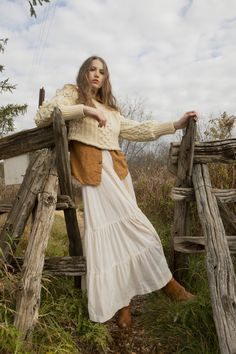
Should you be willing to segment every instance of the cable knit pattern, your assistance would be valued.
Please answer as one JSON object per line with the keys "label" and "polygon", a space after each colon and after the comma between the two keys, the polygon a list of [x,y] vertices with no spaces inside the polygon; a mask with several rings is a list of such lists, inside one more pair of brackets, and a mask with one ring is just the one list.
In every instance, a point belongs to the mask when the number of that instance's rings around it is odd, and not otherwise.
{"label": "cable knit pattern", "polygon": [[121,137],[128,140],[135,141],[149,141],[154,140],[163,135],[175,133],[175,129],[173,123],[173,122],[162,123],[154,121],[148,121],[138,122],[133,120],[125,119],[125,118],[121,116],[120,138]]}
{"label": "cable knit pattern", "polygon": [[119,143],[119,137],[133,141],[149,141],[154,140],[163,135],[176,133],[173,122],[162,123],[154,121],[149,121],[139,122],[125,118],[118,112],[110,109],[98,102],[94,101],[95,107],[102,111],[107,120],[106,127],[99,128],[96,120],[88,116],[83,116],[83,104],[76,104],[78,101],[78,92],[75,86],[67,83],[61,90],[57,90],[56,95],[52,100],[43,104],[37,112],[35,120],[37,126],[45,126],[51,124],[51,115],[54,107],[58,107],[61,111],[62,115],[65,120],[70,120],[69,127],[68,139],[77,141],[103,149],[112,150],[120,150]]}
{"label": "cable knit pattern", "polygon": [[66,84],[62,89],[58,89],[55,96],[49,101],[44,101],[42,105],[37,112],[35,119],[35,122],[37,126],[41,127],[49,125],[52,123],[52,113],[55,107],[57,107],[61,110],[63,118],[66,120],[75,119],[80,119],[84,117],[83,108],[83,104],[78,104],[78,92],[76,86],[71,84]]}

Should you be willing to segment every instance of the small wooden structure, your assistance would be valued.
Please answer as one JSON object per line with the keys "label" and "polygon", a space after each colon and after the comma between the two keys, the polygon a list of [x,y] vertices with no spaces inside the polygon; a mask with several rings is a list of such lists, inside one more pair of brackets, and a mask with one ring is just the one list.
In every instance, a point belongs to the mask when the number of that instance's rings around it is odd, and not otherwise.
{"label": "small wooden structure", "polygon": [[[181,277],[179,270],[187,267],[185,253],[199,252],[205,250],[206,256],[206,264],[214,319],[219,341],[219,345],[221,353],[228,354],[236,353],[236,278],[230,252],[236,253],[236,236],[226,236],[222,220],[220,211],[222,211],[222,215],[231,226],[236,230],[236,217],[226,204],[236,202],[236,190],[220,190],[212,188],[207,163],[213,162],[236,163],[236,139],[230,139],[211,142],[195,143],[195,123],[191,120],[181,143],[172,143],[171,146],[168,163],[170,171],[177,176],[176,186],[172,191],[172,197],[175,201],[174,222],[172,236],[173,262],[173,269],[174,273]],[[189,233],[190,220],[189,216],[190,208],[190,201],[196,200],[197,208],[203,232],[203,236],[190,236]]]}
{"label": "small wooden structure", "polygon": [[[19,267],[23,261],[14,258],[14,251],[30,216],[33,212],[33,224],[21,271],[22,275],[18,290],[14,325],[21,332],[23,340],[27,338],[38,317],[38,311],[40,303],[41,281],[43,268],[51,271],[55,274],[75,276],[76,287],[80,287],[80,276],[86,273],[86,264],[82,252],[82,246],[76,214],[76,209],[73,195],[70,168],[68,156],[67,128],[59,110],[55,109],[53,113],[53,125],[45,128],[37,128],[25,131],[5,137],[0,140],[0,160],[30,152],[36,151],[31,160],[13,205],[6,203],[0,204],[0,211],[9,211],[6,222],[0,234],[0,247],[1,251],[0,260],[2,266],[15,263]],[[45,260],[45,252],[54,217],[54,210],[63,208],[69,240],[69,257],[54,257]]]}

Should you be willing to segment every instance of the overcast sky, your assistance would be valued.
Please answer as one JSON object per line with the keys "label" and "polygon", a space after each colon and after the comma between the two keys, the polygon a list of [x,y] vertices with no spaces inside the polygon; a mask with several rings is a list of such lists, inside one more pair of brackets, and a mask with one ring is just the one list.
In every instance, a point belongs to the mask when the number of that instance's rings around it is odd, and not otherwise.
{"label": "overcast sky", "polygon": [[236,114],[236,101],[235,97],[236,73],[236,0],[94,0],[51,0],[51,5],[37,6],[37,20],[30,17],[27,0],[0,0],[0,38],[9,38],[4,55],[1,54],[0,63],[6,66],[3,77],[9,77],[12,83],[17,83],[17,88],[14,93],[1,95],[1,104],[11,103],[25,103],[29,105],[28,112],[25,116],[17,119],[16,126],[18,130],[34,127],[33,118],[37,108],[39,87],[45,86],[46,96],[49,100],[54,94],[56,89],[62,87],[64,83],[74,83],[78,69],[85,59],[94,54],[102,56],[108,63],[114,93],[119,100],[144,99],[146,112],[152,112],[153,119],[164,121],[174,120],[187,110],[196,109],[200,114],[201,119],[206,119],[211,115],[216,116],[225,111],[231,114]]}

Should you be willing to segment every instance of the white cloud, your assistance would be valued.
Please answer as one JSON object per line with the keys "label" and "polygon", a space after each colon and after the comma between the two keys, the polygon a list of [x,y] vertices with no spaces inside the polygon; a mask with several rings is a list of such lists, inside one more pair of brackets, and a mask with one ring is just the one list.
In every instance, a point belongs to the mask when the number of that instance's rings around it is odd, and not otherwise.
{"label": "white cloud", "polygon": [[197,109],[205,116],[222,112],[236,113],[236,103],[233,96],[235,89],[235,75],[236,45],[235,41],[236,5],[235,0],[200,0],[196,1],[184,0],[148,0],[144,1],[124,0],[91,0],[87,1],[79,0],[61,1],[53,0],[50,5],[45,5],[37,10],[38,16],[36,20],[31,18],[25,0],[17,2],[2,0],[0,6],[1,18],[0,37],[9,37],[9,43],[0,61],[7,66],[5,74],[18,84],[17,89],[12,96],[7,95],[1,96],[1,102],[28,102],[29,108],[27,116],[17,120],[17,127],[22,130],[33,126],[33,118],[37,105],[39,87],[45,86],[48,98],[52,96],[57,88],[68,82],[74,82],[80,64],[90,55],[97,54],[105,58],[110,69],[114,92],[120,98],[131,97],[142,97],[146,99],[147,110],[153,112],[153,117],[164,120],[175,119],[186,110]]}

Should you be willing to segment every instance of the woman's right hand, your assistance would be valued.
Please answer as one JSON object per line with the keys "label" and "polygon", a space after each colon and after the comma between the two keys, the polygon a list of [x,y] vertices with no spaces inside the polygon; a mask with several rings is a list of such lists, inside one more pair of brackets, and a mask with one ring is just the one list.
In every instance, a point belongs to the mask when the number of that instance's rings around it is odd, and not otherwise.
{"label": "woman's right hand", "polygon": [[85,116],[89,116],[97,120],[98,122],[98,127],[105,127],[107,121],[102,111],[99,110],[99,109],[88,106],[84,106],[83,110],[85,115]]}
{"label": "woman's right hand", "polygon": [[179,120],[174,122],[174,126],[176,130],[185,128],[187,125],[189,119],[194,119],[192,120],[196,121],[198,120],[198,116],[197,112],[193,110],[194,111],[189,111],[184,114]]}

